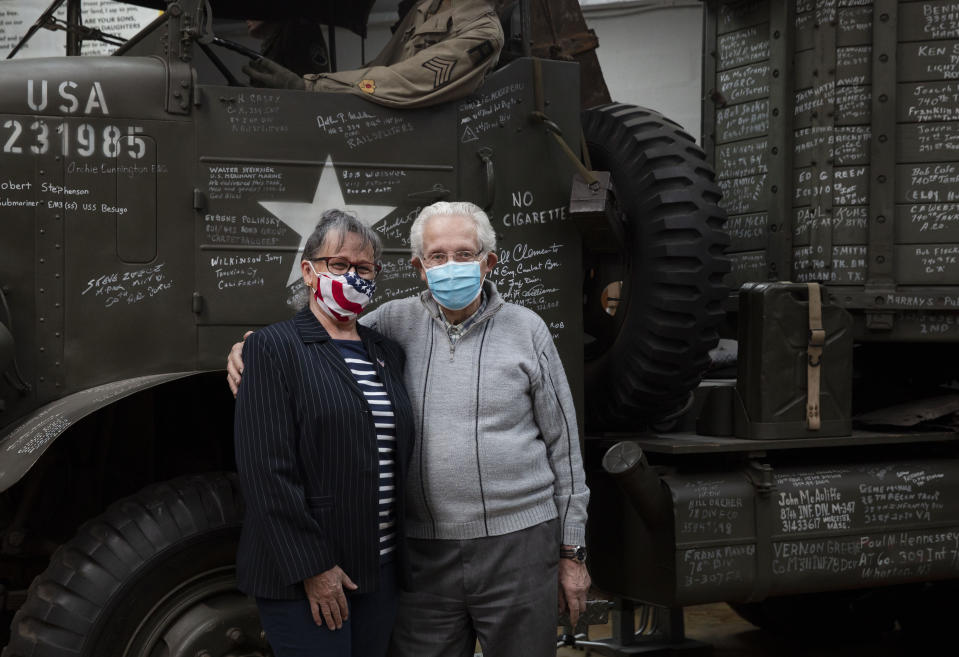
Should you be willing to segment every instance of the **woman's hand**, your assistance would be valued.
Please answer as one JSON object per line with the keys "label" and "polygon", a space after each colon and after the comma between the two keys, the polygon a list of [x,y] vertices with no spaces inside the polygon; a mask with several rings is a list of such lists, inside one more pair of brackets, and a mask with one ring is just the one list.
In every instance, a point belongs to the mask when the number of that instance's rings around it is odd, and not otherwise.
{"label": "woman's hand", "polygon": [[236,397],[242,376],[243,368],[242,351],[245,340],[254,332],[248,330],[243,336],[243,341],[234,344],[228,356],[227,367],[227,378],[228,384],[235,398]]}
{"label": "woman's hand", "polygon": [[314,620],[318,626],[322,626],[324,618],[329,629],[340,629],[344,621],[348,619],[348,607],[344,592],[344,587],[352,591],[358,588],[339,566],[335,566],[329,570],[304,580],[304,586]]}

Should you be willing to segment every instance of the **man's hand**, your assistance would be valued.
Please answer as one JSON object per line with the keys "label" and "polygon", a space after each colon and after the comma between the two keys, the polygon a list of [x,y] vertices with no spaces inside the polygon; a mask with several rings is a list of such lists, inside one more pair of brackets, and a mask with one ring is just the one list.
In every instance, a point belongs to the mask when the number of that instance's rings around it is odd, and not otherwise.
{"label": "man's hand", "polygon": [[236,397],[242,376],[243,368],[242,351],[244,342],[253,332],[248,330],[243,336],[243,341],[234,344],[229,352],[227,363],[227,376],[228,384],[235,398]]}
{"label": "man's hand", "polygon": [[304,580],[304,586],[314,621],[318,626],[322,626],[324,619],[329,629],[340,629],[344,621],[348,619],[348,606],[344,591],[344,587],[352,591],[358,588],[339,566],[335,566],[329,570]]}
{"label": "man's hand", "polygon": [[563,613],[568,607],[571,625],[575,627],[580,615],[586,608],[586,598],[591,582],[586,566],[571,559],[559,558],[559,612]]}
{"label": "man's hand", "polygon": [[266,58],[254,59],[242,67],[243,72],[249,76],[251,86],[258,87],[285,89],[306,90],[305,80],[301,76]]}

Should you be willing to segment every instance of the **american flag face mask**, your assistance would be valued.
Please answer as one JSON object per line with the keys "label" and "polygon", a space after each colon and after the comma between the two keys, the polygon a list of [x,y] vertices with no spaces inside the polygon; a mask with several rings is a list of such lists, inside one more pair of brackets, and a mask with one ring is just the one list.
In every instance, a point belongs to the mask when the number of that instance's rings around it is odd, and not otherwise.
{"label": "american flag face mask", "polygon": [[341,275],[332,275],[326,272],[320,273],[316,271],[311,261],[310,265],[317,277],[317,286],[314,292],[314,296],[320,309],[326,314],[339,322],[347,322],[355,319],[371,301],[376,287],[375,282],[361,278],[352,271]]}

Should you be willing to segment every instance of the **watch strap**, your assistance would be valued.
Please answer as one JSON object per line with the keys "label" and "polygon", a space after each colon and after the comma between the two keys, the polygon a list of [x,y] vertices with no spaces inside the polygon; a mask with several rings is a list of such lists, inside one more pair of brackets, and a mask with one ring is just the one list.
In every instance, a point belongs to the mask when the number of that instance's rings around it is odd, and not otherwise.
{"label": "watch strap", "polygon": [[563,558],[570,559],[579,563],[584,563],[586,559],[586,547],[579,545],[562,545],[560,549],[560,557]]}

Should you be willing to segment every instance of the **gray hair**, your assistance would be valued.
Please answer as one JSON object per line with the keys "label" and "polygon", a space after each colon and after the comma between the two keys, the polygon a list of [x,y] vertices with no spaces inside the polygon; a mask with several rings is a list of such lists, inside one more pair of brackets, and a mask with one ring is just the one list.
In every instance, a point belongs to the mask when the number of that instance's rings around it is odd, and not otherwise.
{"label": "gray hair", "polygon": [[495,232],[486,213],[478,206],[470,202],[450,202],[440,201],[423,208],[412,225],[410,231],[410,242],[412,255],[416,257],[423,257],[423,232],[426,222],[434,216],[465,216],[474,222],[481,252],[485,253],[494,251],[496,247],[496,237]]}
{"label": "gray hair", "polygon": [[324,212],[312,233],[307,240],[303,252],[303,259],[309,259],[315,256],[330,235],[339,235],[339,242],[333,249],[341,248],[348,233],[356,233],[363,242],[363,246],[372,248],[374,256],[374,261],[379,261],[382,254],[382,243],[377,233],[354,216],[343,211],[335,209],[331,209]]}

